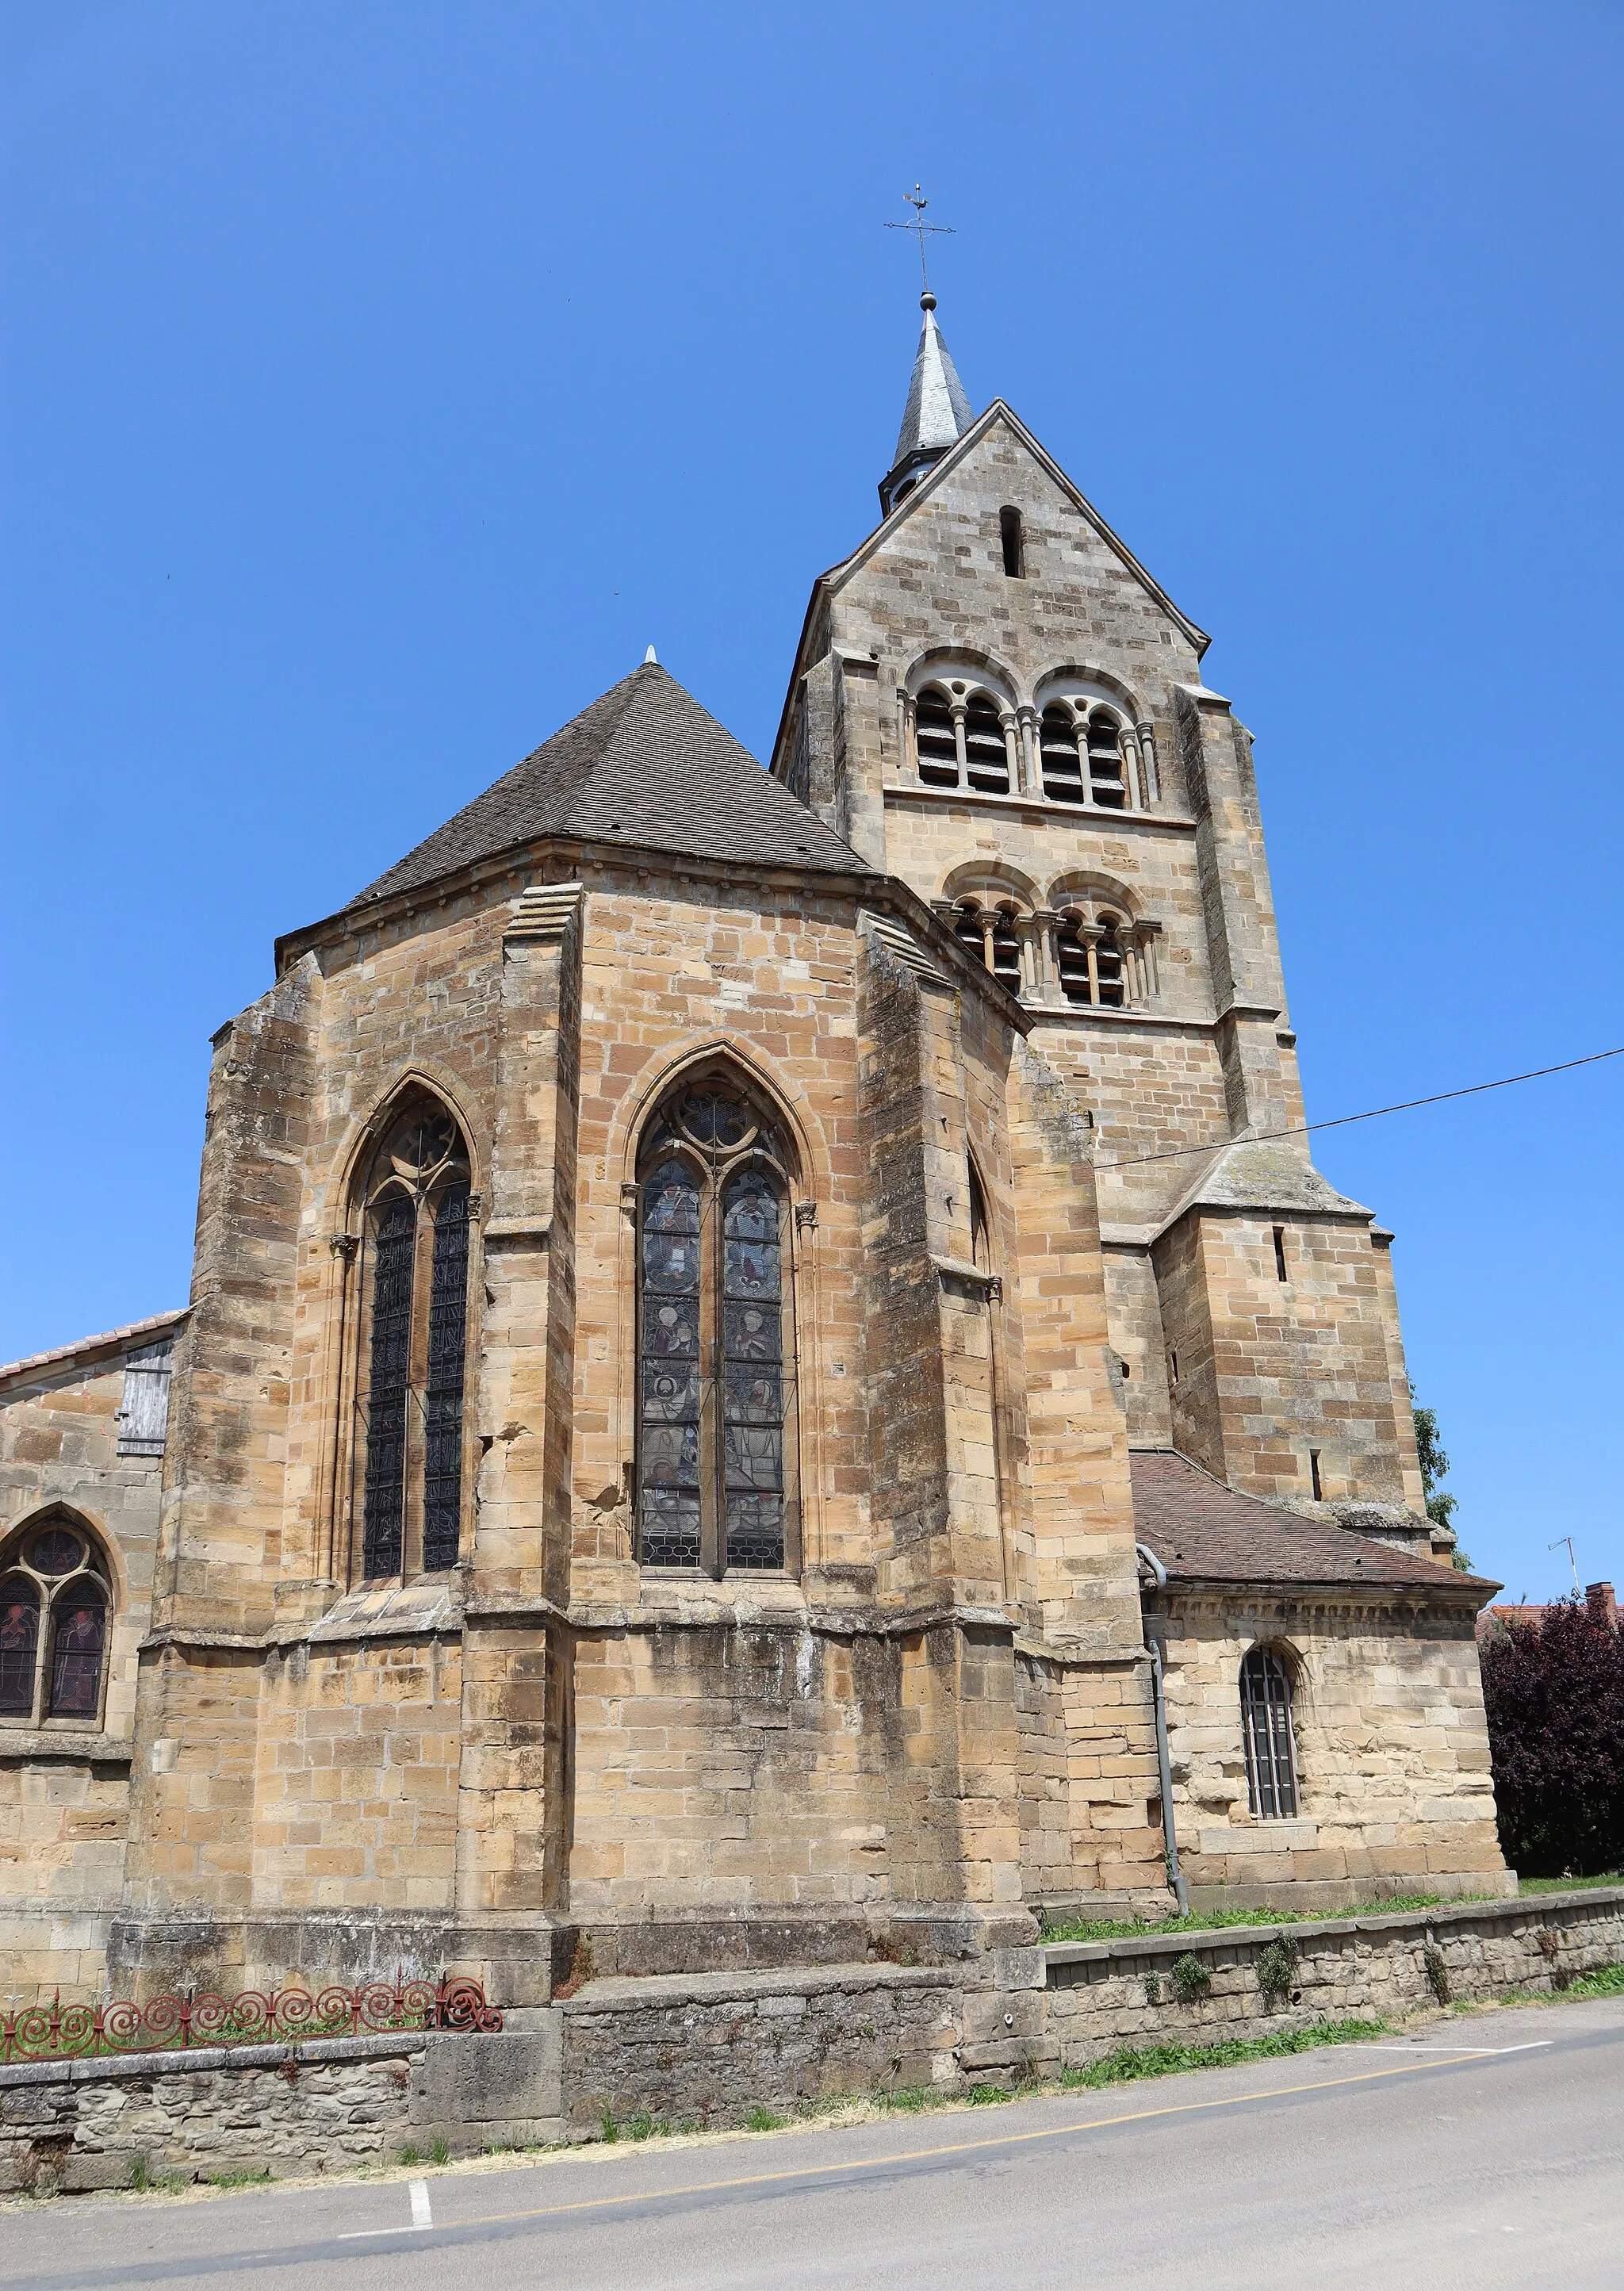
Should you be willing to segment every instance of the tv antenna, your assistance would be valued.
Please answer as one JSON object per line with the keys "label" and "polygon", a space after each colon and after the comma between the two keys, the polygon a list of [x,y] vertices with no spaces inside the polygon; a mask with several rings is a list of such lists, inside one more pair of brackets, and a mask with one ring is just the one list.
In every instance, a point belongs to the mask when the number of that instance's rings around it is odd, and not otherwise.
{"label": "tv antenna", "polygon": [[905,231],[917,237],[921,266],[922,307],[934,308],[934,298],[930,294],[927,269],[925,239],[929,235],[956,235],[953,227],[928,224],[923,218],[929,202],[917,181],[913,192],[903,194],[904,198],[914,210],[914,219],[908,222],[887,221],[884,227]]}
{"label": "tv antenna", "polygon": [[1580,1594],[1582,1589],[1578,1574],[1571,1536],[1556,1539],[1547,1547],[1552,1550],[1565,1547],[1568,1553],[1575,1595]]}

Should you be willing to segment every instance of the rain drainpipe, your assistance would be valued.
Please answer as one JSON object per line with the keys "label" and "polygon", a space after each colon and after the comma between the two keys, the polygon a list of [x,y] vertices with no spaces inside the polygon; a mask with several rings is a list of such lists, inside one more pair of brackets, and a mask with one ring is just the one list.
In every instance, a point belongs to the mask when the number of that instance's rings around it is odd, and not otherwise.
{"label": "rain drainpipe", "polygon": [[[1159,1770],[1166,1874],[1181,1917],[1190,1914],[1187,1892],[1179,1864],[1173,1804],[1161,1644],[1159,1638],[1147,1631],[1146,1635],[1152,1662],[1154,1709]],[[1165,1591],[1168,1580],[1164,1567],[1150,1547],[1138,1541],[1135,1550],[1151,1569],[1159,1590]]]}

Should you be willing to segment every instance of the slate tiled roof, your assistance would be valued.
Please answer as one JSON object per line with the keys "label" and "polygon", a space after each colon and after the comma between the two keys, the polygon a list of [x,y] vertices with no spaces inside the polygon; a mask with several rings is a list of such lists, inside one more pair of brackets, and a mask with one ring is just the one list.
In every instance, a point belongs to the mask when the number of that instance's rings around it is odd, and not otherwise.
{"label": "slate tiled roof", "polygon": [[872,872],[845,842],[777,782],[662,667],[648,662],[614,687],[349,903],[416,889],[475,862],[547,835],[598,839],[725,863],[818,867],[864,875]]}
{"label": "slate tiled roof", "polygon": [[1474,1606],[1498,1586],[1345,1529],[1324,1525],[1228,1488],[1176,1451],[1135,1451],[1130,1459],[1137,1536],[1154,1551],[1172,1580],[1336,1584],[1423,1588],[1440,1596],[1470,1596]]}

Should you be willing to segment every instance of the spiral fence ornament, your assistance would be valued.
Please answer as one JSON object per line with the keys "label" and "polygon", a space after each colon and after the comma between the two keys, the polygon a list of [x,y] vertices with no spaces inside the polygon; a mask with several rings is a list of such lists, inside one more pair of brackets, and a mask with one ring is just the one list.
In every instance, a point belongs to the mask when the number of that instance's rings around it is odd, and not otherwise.
{"label": "spiral fence ornament", "polygon": [[0,2014],[0,2064],[92,2057],[366,2033],[435,2030],[488,2033],[502,2030],[502,2014],[490,2006],[479,1983],[468,1976],[443,1974],[438,1982],[406,1977],[398,1966],[393,1982],[375,1981],[353,1989],[333,1984],[314,1994],[302,1989],[159,1995],[143,2005],[131,2000],[60,2006],[60,1991],[50,2006],[33,2005]]}

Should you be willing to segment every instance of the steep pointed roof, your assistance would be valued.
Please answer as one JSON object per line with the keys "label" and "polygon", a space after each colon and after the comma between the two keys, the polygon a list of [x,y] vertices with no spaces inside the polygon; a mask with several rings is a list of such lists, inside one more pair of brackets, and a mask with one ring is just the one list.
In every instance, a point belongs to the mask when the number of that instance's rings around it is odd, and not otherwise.
{"label": "steep pointed roof", "polygon": [[549,835],[601,840],[726,863],[831,868],[848,874],[873,872],[846,843],[782,785],[660,665],[646,661],[361,892],[350,906],[414,889],[506,850]]}
{"label": "steep pointed roof", "polygon": [[911,474],[914,476],[953,446],[974,422],[973,411],[935,318],[936,297],[928,291],[922,296],[923,323],[893,463],[880,487],[881,502],[888,513]]}
{"label": "steep pointed roof", "polygon": [[971,425],[973,411],[935,317],[935,297],[928,295],[923,301],[923,324],[893,466],[921,448],[945,450]]}

